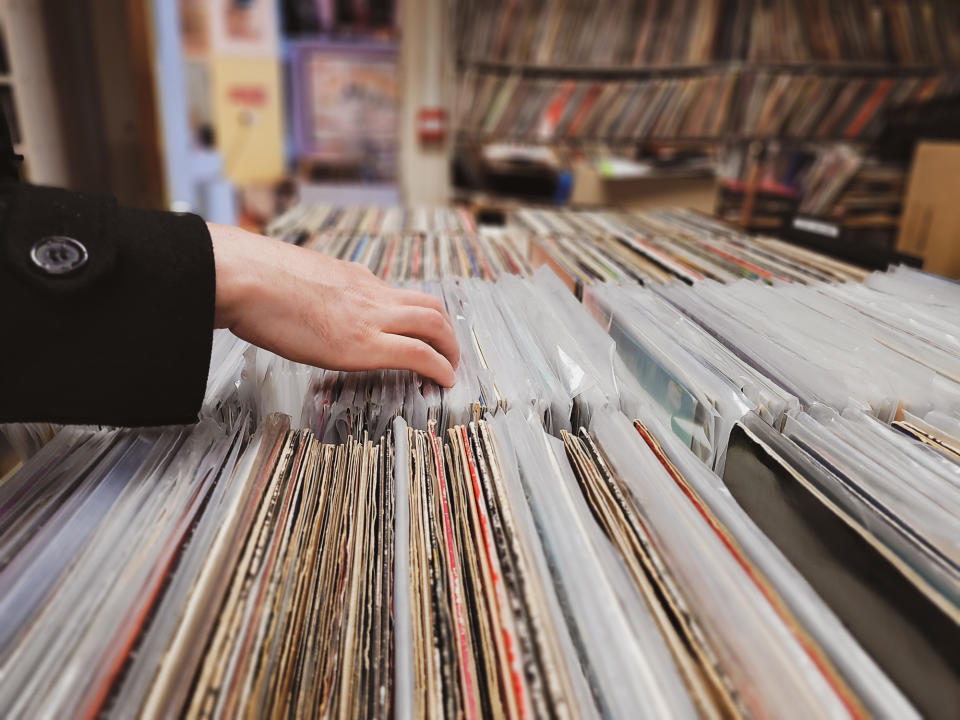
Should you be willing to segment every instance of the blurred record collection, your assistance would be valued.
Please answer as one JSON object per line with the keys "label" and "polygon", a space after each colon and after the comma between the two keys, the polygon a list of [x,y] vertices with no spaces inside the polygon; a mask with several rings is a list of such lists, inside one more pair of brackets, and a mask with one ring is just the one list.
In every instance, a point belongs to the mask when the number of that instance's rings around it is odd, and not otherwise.
{"label": "blurred record collection", "polygon": [[840,4],[819,0],[660,0],[536,0],[522,4],[513,0],[467,0],[457,3],[456,29],[465,59],[521,63],[542,67],[562,62],[577,67],[632,67],[703,64],[713,61],[749,61],[774,63],[833,62],[851,59],[862,62],[896,62],[907,64],[960,62],[960,9],[950,0],[848,0]]}
{"label": "blurred record collection", "polygon": [[461,348],[456,385],[447,390],[403,371],[331,372],[292,363],[217,330],[201,422],[193,427],[142,430],[10,425],[3,432],[23,462],[0,479],[0,706],[7,717],[328,717],[332,718],[957,717],[960,712],[960,312],[960,285],[908,268],[872,273],[775,240],[747,235],[692,211],[598,212],[517,209],[498,227],[479,226],[465,210],[299,206],[276,220],[269,231],[284,240],[366,266],[383,279],[436,294],[449,310]]}
{"label": "blurred record collection", "polygon": [[459,38],[458,126],[466,137],[553,143],[567,141],[626,144],[668,139],[733,141],[745,139],[841,140],[862,141],[877,135],[885,110],[956,94],[960,80],[960,8],[949,0],[849,0],[843,3],[797,0],[649,0],[635,3],[627,0],[528,2],[478,0],[457,3],[456,27]]}
{"label": "blurred record collection", "polygon": [[[527,157],[540,150],[547,168],[561,166],[580,179],[578,204],[642,206],[646,197],[630,179],[665,177],[699,179],[705,169],[720,176],[723,189],[713,202],[716,215],[747,229],[786,234],[797,214],[828,220],[842,228],[847,248],[893,248],[905,195],[903,181],[913,147],[903,147],[902,137],[955,138],[956,121],[949,114],[960,96],[960,5],[954,0],[533,0],[459,0],[454,4],[455,78],[452,119],[458,188],[532,200],[527,191],[537,185],[512,178],[538,177],[527,165]],[[491,148],[511,148],[514,162],[502,164],[489,159]],[[878,269],[886,266],[887,255],[875,262],[852,249],[849,256]],[[600,189],[591,193],[597,179],[582,163],[588,158],[600,174]],[[608,202],[619,193],[632,199]]]}
{"label": "blurred record collection", "polygon": [[883,111],[905,105],[913,105],[956,94],[960,88],[960,74],[920,71],[909,77],[814,74],[801,68],[771,69],[706,68],[688,76],[655,76],[639,79],[564,79],[536,77],[536,73],[470,73],[458,88],[458,123],[461,131],[473,137],[533,142],[586,141],[614,144],[668,139],[724,140],[778,138],[857,141],[874,137],[882,124]]}

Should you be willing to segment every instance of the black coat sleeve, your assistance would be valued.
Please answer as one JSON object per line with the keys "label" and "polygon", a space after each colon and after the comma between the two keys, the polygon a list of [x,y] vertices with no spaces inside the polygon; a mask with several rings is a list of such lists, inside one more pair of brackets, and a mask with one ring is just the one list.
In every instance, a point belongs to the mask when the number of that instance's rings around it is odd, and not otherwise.
{"label": "black coat sleeve", "polygon": [[[205,223],[198,216],[118,207],[114,199],[30,185],[6,184],[0,194],[0,422],[38,421],[114,425],[157,425],[195,422],[205,389],[214,325],[215,273],[212,243]],[[78,266],[60,275],[50,272],[65,267],[56,254],[43,255],[52,238],[73,238],[69,249],[87,252],[67,258],[66,267]]]}

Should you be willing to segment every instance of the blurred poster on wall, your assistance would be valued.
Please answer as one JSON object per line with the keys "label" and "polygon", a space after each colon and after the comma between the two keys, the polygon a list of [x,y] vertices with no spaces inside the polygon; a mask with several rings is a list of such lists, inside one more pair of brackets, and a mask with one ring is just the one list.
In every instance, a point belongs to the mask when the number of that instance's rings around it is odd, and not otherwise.
{"label": "blurred poster on wall", "polygon": [[[283,178],[285,169],[282,75],[279,53],[278,0],[205,0],[205,17],[194,19],[188,24],[183,16],[181,22],[188,27],[205,26],[209,40],[207,72],[203,73],[199,67],[192,69],[189,85],[191,93],[202,93],[204,85],[208,85],[211,108],[198,102],[191,103],[191,110],[203,124],[204,109],[211,113],[212,137],[221,156],[226,176],[239,186],[274,182]],[[192,0],[180,0],[188,7]]]}
{"label": "blurred poster on wall", "polygon": [[207,5],[212,6],[210,17],[212,48],[215,53],[220,55],[265,56],[278,56],[278,11],[277,0],[214,0]]}
{"label": "blurred poster on wall", "polygon": [[181,36],[184,55],[188,60],[197,60],[206,59],[210,48],[209,7],[210,3],[206,0],[179,0],[179,13]]}
{"label": "blurred poster on wall", "polygon": [[319,163],[360,168],[362,174],[382,178],[393,177],[395,172],[399,94],[395,50],[392,46],[305,41],[292,43],[293,95],[294,126],[298,155]]}
{"label": "blurred poster on wall", "polygon": [[284,174],[283,130],[281,84],[279,63],[273,58],[235,57],[215,57],[211,65],[211,75],[214,98],[214,114],[217,142],[227,176],[238,185],[278,181]]}

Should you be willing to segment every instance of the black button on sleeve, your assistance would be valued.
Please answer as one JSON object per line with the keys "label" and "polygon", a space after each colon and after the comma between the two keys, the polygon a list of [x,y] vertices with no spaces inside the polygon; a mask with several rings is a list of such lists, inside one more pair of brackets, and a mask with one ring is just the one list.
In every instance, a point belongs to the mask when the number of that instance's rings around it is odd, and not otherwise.
{"label": "black button on sleeve", "polygon": [[[111,272],[116,262],[119,236],[117,222],[118,208],[113,198],[44,187],[17,185],[11,193],[3,222],[3,241],[10,268],[29,283],[50,292],[73,294],[94,287],[100,279]],[[86,256],[82,272],[50,272],[61,266],[63,259],[53,255],[57,243],[62,249],[69,242],[80,244]],[[52,254],[43,258],[45,248]]]}
{"label": "black button on sleeve", "polygon": [[3,215],[0,247],[0,422],[29,421],[115,425],[157,425],[195,422],[203,398],[211,348],[215,297],[215,273],[212,245],[206,225],[198,216],[119,208],[112,199],[20,185],[0,200]]}
{"label": "black button on sleeve", "polygon": [[65,236],[45,236],[36,242],[31,249],[30,257],[34,265],[50,275],[65,275],[76,272],[84,266],[88,258],[86,247],[80,242],[73,238]]}

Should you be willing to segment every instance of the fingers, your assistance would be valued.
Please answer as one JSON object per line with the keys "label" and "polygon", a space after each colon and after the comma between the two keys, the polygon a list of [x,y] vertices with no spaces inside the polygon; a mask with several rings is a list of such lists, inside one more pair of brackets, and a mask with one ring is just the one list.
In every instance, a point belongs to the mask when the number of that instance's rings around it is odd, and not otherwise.
{"label": "fingers", "polygon": [[439,298],[430,294],[408,289],[393,289],[392,294],[397,303],[404,305],[425,307],[433,309],[448,317],[443,301]]}
{"label": "fingers", "polygon": [[390,334],[381,334],[379,346],[380,366],[410,370],[432,379],[444,387],[452,387],[455,382],[455,374],[451,363],[440,353],[428,344],[420,340],[402,335]]}
{"label": "fingers", "polygon": [[381,357],[366,359],[382,367],[408,369],[430,378],[447,388],[455,383],[455,369],[458,365],[460,352],[452,322],[441,299],[430,294],[409,289],[393,288],[364,268],[355,268],[360,284],[372,284],[377,317],[371,321],[382,332],[379,341]]}
{"label": "fingers", "polygon": [[382,329],[388,333],[413,337],[428,343],[445,357],[455,370],[458,365],[460,352],[455,333],[448,317],[434,308],[408,305],[397,305],[390,309]]}

